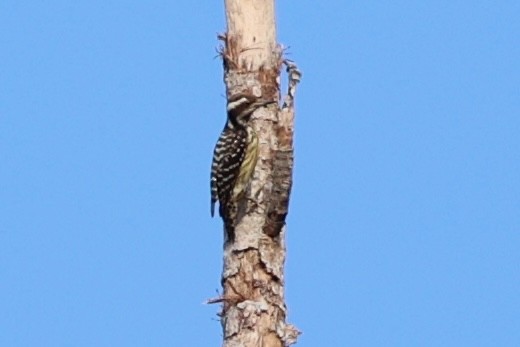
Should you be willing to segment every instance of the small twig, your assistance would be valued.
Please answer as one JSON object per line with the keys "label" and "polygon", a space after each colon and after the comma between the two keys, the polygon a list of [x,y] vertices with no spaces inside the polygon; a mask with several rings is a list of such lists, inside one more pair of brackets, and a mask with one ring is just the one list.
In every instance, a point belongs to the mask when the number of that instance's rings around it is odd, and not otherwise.
{"label": "small twig", "polygon": [[220,303],[226,301],[226,298],[222,297],[224,296],[220,296],[218,297],[209,299],[202,303],[205,304],[211,304]]}

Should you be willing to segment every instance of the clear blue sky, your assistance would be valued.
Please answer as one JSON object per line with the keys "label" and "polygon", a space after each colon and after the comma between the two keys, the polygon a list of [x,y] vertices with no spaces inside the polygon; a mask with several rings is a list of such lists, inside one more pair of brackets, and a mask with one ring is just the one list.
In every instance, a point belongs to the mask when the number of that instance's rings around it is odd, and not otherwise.
{"label": "clear blue sky", "polygon": [[[290,321],[304,331],[297,346],[520,346],[520,1],[328,1],[324,3],[282,0],[278,2],[278,40],[289,47],[290,58],[296,60],[304,74],[297,96],[295,180],[288,221],[287,297]],[[225,121],[221,62],[215,58],[216,34],[225,30],[223,1],[3,1],[0,5],[0,346],[220,346],[221,330],[215,315],[219,307],[201,304],[220,288],[222,245],[221,221],[209,217],[209,169],[213,146]]]}

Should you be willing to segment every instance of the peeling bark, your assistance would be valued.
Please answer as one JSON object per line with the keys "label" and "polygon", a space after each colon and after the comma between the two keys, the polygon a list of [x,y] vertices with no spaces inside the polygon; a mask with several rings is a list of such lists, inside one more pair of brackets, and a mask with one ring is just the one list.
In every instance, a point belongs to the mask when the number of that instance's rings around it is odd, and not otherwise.
{"label": "peeling bark", "polygon": [[294,114],[293,101],[296,86],[301,76],[294,63],[282,60],[282,49],[276,42],[274,0],[255,1],[251,0],[226,0],[227,33],[219,36],[223,43],[221,53],[224,65],[224,80],[228,97],[245,91],[267,99],[280,100],[280,69],[285,63],[289,76],[289,87],[282,106],[273,105],[257,110],[250,121],[259,138],[259,157],[250,186],[239,206],[239,221],[235,229],[235,239],[224,243],[224,264],[222,276],[223,296],[210,302],[222,302],[221,320],[223,329],[224,347],[283,347],[295,343],[300,332],[292,325],[285,322],[287,312],[284,299],[285,219],[287,214],[292,181],[293,159],[293,128]]}

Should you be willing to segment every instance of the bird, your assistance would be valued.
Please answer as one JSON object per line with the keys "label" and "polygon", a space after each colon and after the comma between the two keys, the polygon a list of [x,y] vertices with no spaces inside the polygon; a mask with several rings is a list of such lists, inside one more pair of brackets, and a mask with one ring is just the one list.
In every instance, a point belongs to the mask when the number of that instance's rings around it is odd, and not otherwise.
{"label": "bird", "polygon": [[237,223],[238,203],[243,196],[249,184],[257,162],[259,150],[257,134],[249,123],[252,115],[257,109],[277,102],[258,97],[248,93],[240,93],[229,97],[227,105],[227,120],[214,149],[211,170],[210,184],[211,192],[211,216],[214,217],[215,207],[218,200],[219,206],[219,214],[223,220],[225,230],[229,240],[234,240],[234,229]]}

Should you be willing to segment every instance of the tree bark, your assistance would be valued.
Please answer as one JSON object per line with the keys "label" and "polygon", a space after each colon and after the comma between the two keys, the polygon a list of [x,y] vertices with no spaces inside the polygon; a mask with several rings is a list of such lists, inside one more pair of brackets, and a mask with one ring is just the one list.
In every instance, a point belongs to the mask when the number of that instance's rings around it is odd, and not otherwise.
{"label": "tree bark", "polygon": [[283,347],[295,343],[300,332],[292,325],[286,323],[286,307],[284,298],[285,224],[292,181],[293,157],[293,124],[294,116],[293,101],[295,89],[301,75],[292,62],[282,60],[283,49],[276,42],[274,0],[225,0],[227,24],[227,33],[219,36],[223,43],[221,50],[224,66],[224,80],[228,99],[237,93],[247,92],[266,99],[280,100],[280,70],[285,63],[289,77],[289,87],[282,106],[273,105],[257,110],[251,119],[251,123],[259,139],[259,157],[250,186],[243,200],[239,204],[239,221],[235,229],[235,239],[224,243],[224,263],[222,276],[223,296],[214,302],[223,302],[221,320],[223,329],[224,347]]}

